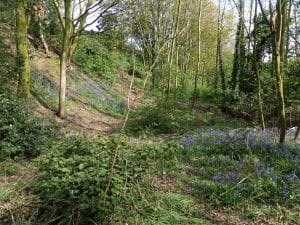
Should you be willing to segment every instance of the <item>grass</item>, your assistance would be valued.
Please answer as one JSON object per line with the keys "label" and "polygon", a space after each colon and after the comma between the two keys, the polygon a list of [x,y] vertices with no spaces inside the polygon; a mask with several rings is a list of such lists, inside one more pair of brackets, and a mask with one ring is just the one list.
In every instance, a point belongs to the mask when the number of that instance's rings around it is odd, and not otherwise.
{"label": "grass", "polygon": [[198,209],[198,204],[193,197],[187,194],[168,192],[163,191],[154,188],[150,186],[140,187],[139,185],[138,191],[130,193],[127,196],[128,201],[132,201],[133,207],[130,212],[126,211],[122,207],[116,215],[118,220],[120,221],[112,224],[122,224],[126,223],[128,224],[151,225],[175,225],[173,224],[183,225],[187,224],[192,225],[207,225],[212,224],[205,220]]}
{"label": "grass", "polygon": [[2,204],[8,202],[13,195],[13,191],[14,192],[10,187],[0,187],[0,204]]}
{"label": "grass", "polygon": [[117,93],[112,90],[112,85],[104,81],[85,79],[82,76],[78,71],[73,71],[71,76],[69,80],[70,86],[74,89],[77,94],[79,98],[83,98],[91,107],[99,111],[102,111],[110,115],[118,117],[122,116],[125,110],[125,105],[121,97]]}
{"label": "grass", "polygon": [[8,225],[13,224],[13,225],[22,224],[22,225],[29,224],[33,224],[27,221],[32,220],[35,216],[39,201],[36,196],[27,191],[34,177],[34,168],[27,162],[5,161],[0,163],[0,172],[1,170],[0,179],[0,224]]}
{"label": "grass", "polygon": [[21,168],[18,164],[13,161],[7,160],[8,161],[0,162],[0,176],[9,176],[16,175],[20,172]]}

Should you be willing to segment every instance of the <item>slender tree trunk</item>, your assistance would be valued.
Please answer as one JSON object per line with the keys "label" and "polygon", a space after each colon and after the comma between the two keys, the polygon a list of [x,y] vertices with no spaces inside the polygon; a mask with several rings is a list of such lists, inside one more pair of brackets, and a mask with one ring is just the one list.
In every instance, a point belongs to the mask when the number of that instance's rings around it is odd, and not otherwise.
{"label": "slender tree trunk", "polygon": [[44,36],[43,31],[41,19],[39,17],[38,21],[39,19],[38,23],[39,27],[39,32],[40,38],[44,47],[45,51],[46,54],[49,55],[49,48]]}
{"label": "slender tree trunk", "polygon": [[[247,65],[249,69],[251,66],[251,48],[252,36],[250,35],[248,35],[247,52]],[[251,0],[250,3],[249,21],[249,30],[253,29],[252,28],[252,24],[253,8],[254,0]]]}
{"label": "slender tree trunk", "polygon": [[261,86],[260,77],[257,59],[257,8],[258,4],[257,0],[255,2],[254,22],[253,38],[254,43],[253,44],[253,63],[254,71],[256,76],[257,82],[257,95],[258,99],[259,115],[260,122],[262,130],[265,130],[265,125],[263,109],[263,104],[261,94]]}
{"label": "slender tree trunk", "polygon": [[294,139],[296,142],[300,139],[300,124],[299,122],[297,129]]}
{"label": "slender tree trunk", "polygon": [[[300,32],[298,18],[298,9],[295,5],[294,7],[293,13],[294,15],[293,14],[294,19],[295,33],[294,35],[296,42],[299,42],[299,34]],[[295,46],[295,53],[296,57],[299,57],[300,55],[299,47],[299,43],[296,43]]]}
{"label": "slender tree trunk", "polygon": [[287,64],[288,60],[289,48],[290,37],[291,33],[290,30],[291,16],[292,4],[292,0],[289,0],[288,3],[288,11],[287,15],[286,32],[286,40],[285,55],[284,59],[285,59],[284,63]]}
{"label": "slender tree trunk", "polygon": [[198,81],[200,76],[200,72],[201,54],[201,26],[202,8],[202,0],[199,0],[199,4],[198,19],[198,55],[196,71],[194,81],[194,94],[192,103],[191,107],[192,111],[195,107],[196,102],[198,93]]}
{"label": "slender tree trunk", "polygon": [[176,5],[176,10],[175,21],[173,27],[173,35],[171,43],[171,47],[170,49],[168,61],[169,61],[169,72],[168,81],[167,96],[169,95],[171,87],[171,81],[172,69],[173,61],[174,51],[176,47],[176,45],[175,47],[178,38],[177,35],[178,35],[179,21],[179,17],[181,6],[181,0],[177,0]]}
{"label": "slender tree trunk", "polygon": [[222,37],[222,33],[224,20],[225,9],[226,5],[226,1],[225,1],[223,10],[221,15],[220,22],[219,42],[219,58],[218,56],[219,64],[219,70],[221,78],[221,80],[222,90],[225,91],[226,89],[226,83],[224,66],[223,57]]}
{"label": "slender tree trunk", "polygon": [[70,40],[70,44],[68,52],[68,56],[67,60],[69,64],[70,63],[73,55],[74,55],[75,52],[77,48],[79,41],[79,35],[74,36],[76,37],[71,37]]}
{"label": "slender tree trunk", "polygon": [[239,11],[240,15],[239,16],[239,20],[237,30],[235,48],[232,73],[231,86],[232,90],[238,91],[240,82],[241,79],[244,74],[245,68],[245,30],[244,32],[245,27],[243,19],[244,17],[244,0],[239,0]]}
{"label": "slender tree trunk", "polygon": [[176,51],[176,67],[175,82],[175,86],[176,92],[177,94],[178,82],[179,67],[179,46],[177,46]]}
{"label": "slender tree trunk", "polygon": [[72,21],[71,16],[71,0],[65,0],[65,22],[63,38],[63,44],[60,59],[60,83],[59,104],[58,115],[60,118],[64,118],[65,114],[65,106],[66,86],[66,76],[68,60],[68,52],[70,44],[71,32]]}
{"label": "slender tree trunk", "polygon": [[283,72],[284,74],[283,66],[284,54],[285,40],[284,36],[285,28],[286,12],[287,0],[277,0],[276,9],[275,14],[274,12],[271,19],[272,39],[272,47],[274,63],[274,72],[276,77],[277,99],[279,119],[280,137],[279,144],[282,145],[285,140],[286,125],[285,104],[283,86]]}
{"label": "slender tree trunk", "polygon": [[221,27],[221,0],[219,0],[218,3],[218,10],[217,27],[217,42],[216,51],[215,66],[215,70],[214,87],[216,89],[218,89],[219,75],[219,54],[220,49]]}
{"label": "slender tree trunk", "polygon": [[19,78],[18,87],[18,92],[19,96],[23,97],[28,98],[30,94],[30,80],[31,76],[30,65],[30,59],[28,49],[28,42],[27,38],[28,26],[28,18],[27,13],[28,1],[26,0],[18,0],[16,4],[17,4],[16,28],[17,56],[17,62]]}

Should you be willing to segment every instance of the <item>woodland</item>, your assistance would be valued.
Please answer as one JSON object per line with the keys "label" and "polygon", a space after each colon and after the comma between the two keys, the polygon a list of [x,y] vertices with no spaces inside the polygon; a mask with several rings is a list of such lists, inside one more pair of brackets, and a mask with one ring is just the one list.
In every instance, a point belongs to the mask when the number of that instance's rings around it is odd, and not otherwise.
{"label": "woodland", "polygon": [[11,225],[212,225],[216,224],[229,225],[298,225],[300,221],[300,0],[0,0],[0,225]]}

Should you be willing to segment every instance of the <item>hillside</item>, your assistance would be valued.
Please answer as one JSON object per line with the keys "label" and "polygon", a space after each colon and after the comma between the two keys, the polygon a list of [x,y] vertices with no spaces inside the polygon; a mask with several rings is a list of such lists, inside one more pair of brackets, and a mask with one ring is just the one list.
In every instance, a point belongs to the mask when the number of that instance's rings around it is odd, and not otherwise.
{"label": "hillside", "polygon": [[[32,46],[31,51],[32,88],[31,92],[33,101],[35,106],[35,114],[47,118],[53,118],[68,132],[84,132],[88,134],[110,134],[116,131],[120,126],[121,119],[124,112],[127,107],[127,98],[131,77],[123,67],[114,68],[117,74],[117,83],[112,83],[104,79],[92,79],[84,73],[82,69],[75,64],[71,64],[68,69],[67,88],[67,115],[66,119],[62,120],[55,115],[57,110],[58,104],[59,76],[59,58],[54,52],[50,52],[50,56],[45,54],[43,49],[37,49]],[[6,50],[6,54],[10,52],[14,58],[15,50],[15,45],[11,38],[10,34],[12,29],[10,26],[1,24],[1,35],[4,35],[2,41],[2,48]],[[140,100],[137,96],[141,94],[141,89],[134,85],[130,99],[135,104],[139,104]],[[9,79],[6,74],[2,74],[1,78],[5,81]],[[3,62],[4,65],[9,63],[10,66],[15,63]],[[6,55],[5,59],[9,60]]]}

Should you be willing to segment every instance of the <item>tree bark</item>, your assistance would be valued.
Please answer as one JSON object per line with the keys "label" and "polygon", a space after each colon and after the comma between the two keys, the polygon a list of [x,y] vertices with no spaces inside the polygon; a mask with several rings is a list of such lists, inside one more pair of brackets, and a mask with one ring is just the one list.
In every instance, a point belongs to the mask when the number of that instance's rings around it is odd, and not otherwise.
{"label": "tree bark", "polygon": [[287,0],[277,0],[276,9],[271,18],[272,45],[272,49],[274,62],[274,70],[276,78],[277,98],[278,109],[279,119],[280,137],[279,144],[282,145],[285,141],[286,125],[285,106],[283,80],[283,74],[284,72],[283,67],[283,63],[285,51],[284,50],[285,44],[285,40],[284,36],[285,28],[286,12]]}
{"label": "tree bark", "polygon": [[173,61],[174,53],[176,46],[175,47],[178,38],[177,35],[178,35],[179,21],[179,17],[181,6],[181,0],[177,0],[176,5],[176,10],[175,21],[173,27],[173,31],[170,51],[169,54],[169,69],[168,82],[167,93],[167,97],[170,93],[171,89],[171,79],[172,71]]}
{"label": "tree bark", "polygon": [[18,87],[18,95],[22,97],[28,98],[30,94],[30,80],[31,76],[30,63],[30,59],[28,49],[27,33],[28,31],[28,20],[27,11],[28,1],[26,0],[18,0],[16,4],[17,4],[16,28],[17,56],[17,62],[19,78]]}
{"label": "tree bark", "polygon": [[66,76],[68,60],[68,56],[71,34],[72,19],[71,18],[71,0],[65,0],[65,22],[63,40],[63,44],[60,59],[60,85],[59,100],[59,104],[58,115],[60,118],[64,118],[65,114],[65,105],[66,85]]}
{"label": "tree bark", "polygon": [[265,125],[263,109],[263,104],[261,94],[261,87],[260,76],[257,59],[257,7],[258,5],[257,0],[255,2],[254,22],[253,39],[254,39],[253,48],[253,63],[254,71],[256,76],[257,82],[257,95],[258,99],[259,117],[262,130],[265,130]]}
{"label": "tree bark", "polygon": [[196,102],[198,93],[198,81],[200,76],[200,72],[201,54],[201,26],[202,8],[202,0],[199,0],[199,4],[198,19],[198,57],[197,62],[196,71],[194,79],[194,94],[192,103],[191,107],[192,111],[195,107]]}

